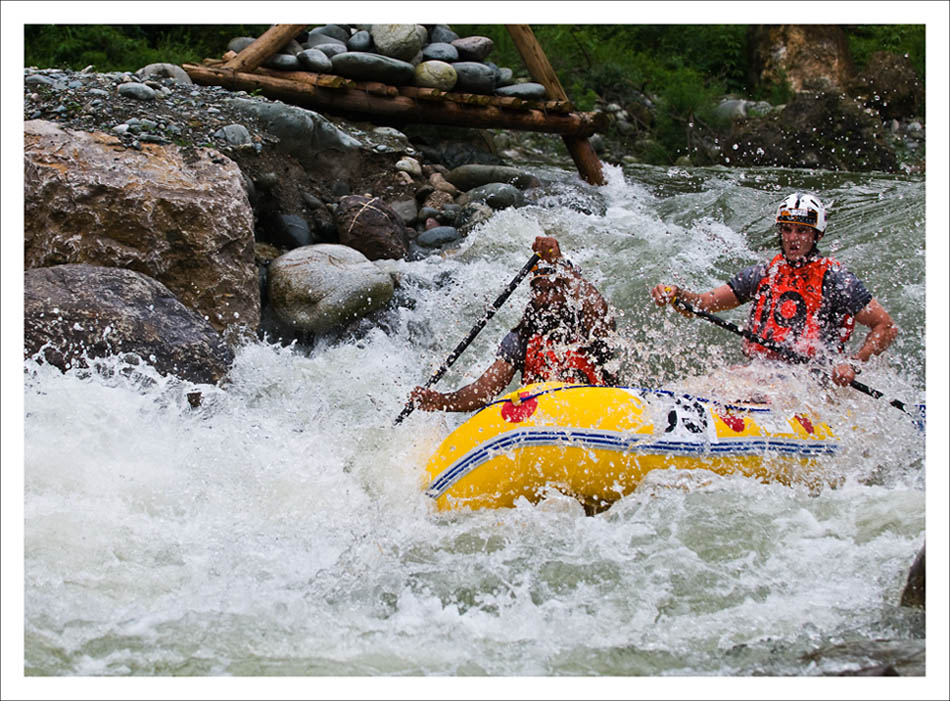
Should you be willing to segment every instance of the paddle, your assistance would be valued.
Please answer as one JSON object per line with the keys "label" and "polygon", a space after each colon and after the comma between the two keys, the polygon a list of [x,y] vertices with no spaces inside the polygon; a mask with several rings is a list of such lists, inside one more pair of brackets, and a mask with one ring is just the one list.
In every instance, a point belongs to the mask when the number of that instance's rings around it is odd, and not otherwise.
{"label": "paddle", "polygon": [[[705,319],[721,327],[778,353],[791,362],[802,363],[811,363],[812,359],[793,350],[768,339],[762,338],[753,333],[719,317],[694,307],[690,303],[675,297],[672,301],[673,306]],[[884,398],[883,393],[856,380],[851,380],[850,386],[857,390],[877,399]],[[889,404],[918,420],[922,418],[911,413],[902,401],[895,399],[889,399]],[[813,368],[815,371],[827,375],[817,368]]]}
{"label": "paddle", "polygon": [[[451,353],[443,364],[429,379],[423,386],[427,388],[438,381],[505,302],[519,284],[535,266],[541,258],[536,254],[532,254],[528,261],[510,282],[504,290],[486,311],[482,318],[478,321],[468,334]],[[399,416],[395,420],[394,424],[398,424],[416,408],[414,404],[410,399],[406,404]]]}

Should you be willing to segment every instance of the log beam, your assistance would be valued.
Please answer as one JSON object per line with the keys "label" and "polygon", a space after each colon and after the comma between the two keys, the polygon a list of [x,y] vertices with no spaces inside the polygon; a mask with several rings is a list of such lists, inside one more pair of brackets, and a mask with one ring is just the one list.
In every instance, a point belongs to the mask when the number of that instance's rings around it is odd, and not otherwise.
{"label": "log beam", "polygon": [[305,80],[280,77],[271,74],[235,72],[222,67],[185,64],[183,68],[195,83],[203,85],[221,85],[233,90],[260,90],[264,95],[298,104],[311,105],[340,113],[355,113],[370,116],[386,116],[412,122],[481,128],[496,128],[543,132],[574,136],[585,137],[604,127],[605,117],[599,114],[587,113],[556,114],[534,109],[506,109],[493,105],[474,105],[450,101],[434,102],[397,94],[378,96],[356,84],[353,89],[328,88],[319,85],[321,78],[313,73]]}
{"label": "log beam", "polygon": [[[557,100],[569,101],[567,95],[529,25],[507,25],[507,29],[529,72],[536,81],[545,87],[548,97]],[[605,181],[601,163],[594,150],[585,136],[573,135],[564,135],[564,142],[582,177],[588,182],[595,185],[604,185]]]}

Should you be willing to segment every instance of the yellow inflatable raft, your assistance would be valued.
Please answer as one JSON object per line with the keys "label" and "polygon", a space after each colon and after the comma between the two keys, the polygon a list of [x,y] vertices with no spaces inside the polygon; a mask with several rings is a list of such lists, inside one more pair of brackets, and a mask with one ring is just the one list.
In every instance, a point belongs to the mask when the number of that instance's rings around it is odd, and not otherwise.
{"label": "yellow inflatable raft", "polygon": [[446,438],[427,464],[427,494],[435,500],[439,509],[513,507],[522,496],[535,504],[553,489],[578,499],[589,513],[599,512],[635,489],[647,472],[658,469],[705,469],[721,474],[739,473],[765,481],[814,485],[822,481],[821,457],[835,454],[838,441],[827,424],[803,413],[778,414],[765,405],[721,403],[683,393],[649,389],[544,383],[526,386],[481,409]]}

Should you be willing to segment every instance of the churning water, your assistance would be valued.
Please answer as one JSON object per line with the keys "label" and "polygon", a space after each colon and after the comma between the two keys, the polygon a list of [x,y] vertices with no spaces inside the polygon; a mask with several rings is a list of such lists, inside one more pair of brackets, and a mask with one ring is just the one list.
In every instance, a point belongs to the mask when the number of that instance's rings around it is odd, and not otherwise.
{"label": "churning water", "polygon": [[[738,338],[702,320],[689,320],[649,302],[648,289],[662,280],[707,290],[747,264],[774,255],[773,210],[783,193],[806,188],[835,203],[823,249],[855,270],[898,323],[902,334],[860,379],[909,405],[925,403],[925,184],[922,177],[770,170],[608,168],[609,185],[589,188],[568,171],[544,171],[554,181],[531,207],[501,211],[450,255],[387,264],[402,280],[391,308],[309,348],[253,343],[240,349],[226,385],[200,387],[205,401],[195,410],[186,399],[193,386],[114,359],[94,371],[60,371],[24,362],[24,671],[26,675],[475,676],[821,676],[892,663],[904,674],[924,675],[926,637],[924,613],[898,605],[909,567],[925,539],[925,437],[898,409],[850,390],[829,391],[829,411],[859,417],[832,469],[846,477],[837,489],[809,490],[701,473],[654,473],[634,492],[594,518],[563,496],[506,510],[438,514],[423,492],[423,465],[438,444],[465,417],[417,412],[393,426],[411,388],[431,375],[528,258],[534,236],[550,232],[621,315],[625,384],[651,387],[702,386],[703,378],[741,360]],[[449,390],[473,379],[487,366],[504,331],[514,325],[527,298],[526,284],[515,293],[437,386]],[[744,309],[723,316],[744,324]]]}

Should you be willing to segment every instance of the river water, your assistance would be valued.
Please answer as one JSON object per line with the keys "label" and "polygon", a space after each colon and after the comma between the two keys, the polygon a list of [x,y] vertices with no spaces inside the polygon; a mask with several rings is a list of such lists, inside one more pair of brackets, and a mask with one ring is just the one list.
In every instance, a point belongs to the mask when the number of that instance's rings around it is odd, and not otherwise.
{"label": "river water", "polygon": [[[528,258],[535,235],[551,233],[620,314],[625,383],[644,387],[702,386],[708,376],[741,360],[738,338],[702,320],[688,320],[648,302],[648,289],[661,280],[706,290],[745,265],[774,255],[773,206],[786,192],[806,188],[835,203],[824,250],[846,263],[890,312],[902,331],[888,354],[875,360],[860,379],[909,405],[925,404],[925,183],[923,177],[774,170],[607,168],[609,184],[593,189],[573,173],[549,168],[541,173],[552,182],[533,206],[499,212],[450,255],[387,264],[402,277],[402,288],[388,310],[310,348],[253,343],[240,349],[227,385],[201,387],[205,401],[195,410],[185,396],[196,387],[114,359],[95,372],[61,372],[24,362],[24,673],[29,676],[539,677],[778,677],[822,677],[890,663],[903,675],[925,674],[925,613],[898,605],[909,567],[926,539],[925,435],[888,403],[851,391],[804,390],[802,400],[823,397],[832,415],[859,417],[842,435],[844,450],[831,467],[844,482],[818,491],[700,473],[653,473],[637,491],[595,517],[564,497],[506,510],[438,514],[422,491],[425,459],[463,416],[416,412],[394,427],[409,390],[429,377]],[[527,298],[526,284],[515,293],[437,386],[447,390],[475,378],[490,362],[503,332],[515,323]],[[744,324],[744,309],[722,315]]]}

